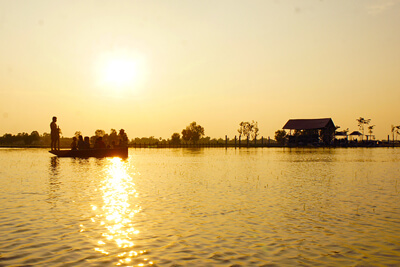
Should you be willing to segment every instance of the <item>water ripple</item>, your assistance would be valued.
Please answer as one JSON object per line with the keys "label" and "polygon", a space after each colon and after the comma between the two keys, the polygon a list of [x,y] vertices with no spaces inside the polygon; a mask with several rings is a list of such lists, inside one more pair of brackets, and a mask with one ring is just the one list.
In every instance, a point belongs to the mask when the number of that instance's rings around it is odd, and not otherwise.
{"label": "water ripple", "polygon": [[116,159],[96,159],[80,160],[50,158],[46,150],[32,150],[0,152],[0,266],[10,266],[224,266],[299,266],[397,265],[400,261],[400,193],[398,189],[400,153],[397,149],[311,150],[251,149],[207,149],[193,152],[179,149],[163,150],[131,150],[129,159],[125,161]]}

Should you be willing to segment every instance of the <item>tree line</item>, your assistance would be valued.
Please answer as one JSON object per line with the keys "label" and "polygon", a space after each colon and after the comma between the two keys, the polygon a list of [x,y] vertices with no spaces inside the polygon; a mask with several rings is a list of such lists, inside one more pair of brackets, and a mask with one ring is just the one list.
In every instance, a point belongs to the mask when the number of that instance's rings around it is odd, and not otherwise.
{"label": "tree line", "polygon": [[[47,146],[50,144],[51,136],[50,134],[45,132],[41,136],[38,131],[34,131],[30,134],[24,132],[14,135],[7,133],[0,137],[0,145],[5,145],[22,146],[24,145],[29,146]],[[103,130],[96,130],[94,134],[90,137],[90,141],[91,145],[94,145],[98,137],[102,137],[104,142],[111,145],[112,143],[118,144],[123,143],[128,144],[129,140],[127,135],[124,129],[120,129],[119,134],[115,129],[111,129],[110,133],[108,134]],[[60,137],[60,147],[69,147],[72,141],[72,137]],[[83,134],[79,131],[76,131],[74,137],[78,137]]]}
{"label": "tree line", "polygon": [[[218,139],[205,136],[205,128],[194,121],[181,131],[181,133],[174,132],[170,139],[157,138],[153,136],[139,138],[139,137],[129,140],[123,128],[118,133],[115,129],[111,129],[109,133],[107,133],[103,130],[99,129],[90,137],[90,143],[93,144],[98,137],[102,137],[103,141],[107,144],[118,143],[122,140],[128,144],[166,144],[179,145],[183,143],[190,144],[221,144],[227,141],[221,138]],[[41,136],[37,131],[33,131],[31,134],[23,133],[18,133],[16,136],[8,133],[0,137],[0,145],[30,145],[45,146],[49,144],[51,139],[50,134],[45,132]],[[257,123],[253,121],[251,122],[240,122],[238,131],[240,139],[242,137],[247,138],[256,139],[259,131]],[[60,137],[60,146],[64,147],[68,147],[72,141],[72,137]],[[74,135],[78,139],[79,135],[83,135],[81,131],[76,131]]]}
{"label": "tree line", "polygon": [[26,132],[19,133],[16,135],[14,135],[7,133],[0,137],[0,144],[7,145],[15,144],[18,145],[18,144],[23,145],[30,145],[37,142],[42,139],[46,139],[50,140],[50,135],[45,133],[41,136],[38,132],[39,131],[32,131],[31,134],[25,133]]}
{"label": "tree line", "polygon": [[[220,144],[228,141],[221,138],[218,139],[205,136],[205,129],[194,121],[183,129],[180,133],[174,132],[169,139],[157,138],[153,136],[140,138],[138,137],[130,140],[124,129],[122,129],[118,132],[112,128],[108,134],[103,130],[99,129],[89,138],[92,145],[98,137],[102,137],[105,144],[119,143],[122,141],[127,144],[166,144],[179,145],[183,143],[190,144]],[[32,145],[45,146],[50,144],[50,134],[45,132],[42,136],[37,131],[33,131],[29,134],[24,132],[14,135],[7,133],[0,137],[0,145]],[[250,122],[246,121],[240,122],[237,130],[239,139],[256,140],[259,134],[258,122],[254,120]],[[361,117],[356,120],[362,136],[361,140],[371,138],[375,125],[371,125],[371,119]],[[273,142],[284,145],[288,137],[288,133],[284,130],[276,130]],[[391,125],[392,141],[400,134],[400,125]],[[60,137],[60,145],[68,148],[73,138]],[[75,137],[83,134],[79,131],[75,131]],[[349,130],[348,128],[342,131],[347,135]],[[294,134],[304,134],[300,131],[294,131]],[[228,143],[234,143],[233,138]],[[365,134],[366,129],[369,135]],[[340,125],[335,127],[339,129]]]}

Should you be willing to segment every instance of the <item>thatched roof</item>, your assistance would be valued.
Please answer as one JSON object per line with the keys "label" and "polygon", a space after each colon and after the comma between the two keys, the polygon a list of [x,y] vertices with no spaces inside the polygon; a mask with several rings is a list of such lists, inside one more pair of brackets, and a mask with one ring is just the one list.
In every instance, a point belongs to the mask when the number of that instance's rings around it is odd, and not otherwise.
{"label": "thatched roof", "polygon": [[330,126],[335,127],[335,126],[331,118],[323,118],[321,119],[291,119],[284,125],[283,129],[308,130],[311,129],[322,129],[326,128]]}

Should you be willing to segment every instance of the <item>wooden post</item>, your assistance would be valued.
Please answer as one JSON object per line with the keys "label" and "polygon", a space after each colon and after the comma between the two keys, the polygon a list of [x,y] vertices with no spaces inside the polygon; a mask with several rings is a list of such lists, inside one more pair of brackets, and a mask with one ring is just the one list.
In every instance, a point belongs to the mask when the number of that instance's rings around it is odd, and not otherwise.
{"label": "wooden post", "polygon": [[264,144],[263,140],[263,136],[262,135],[261,142],[261,147],[265,146],[264,145],[263,142]]}
{"label": "wooden post", "polygon": [[228,145],[228,139],[226,134],[225,139],[225,147],[229,146]]}
{"label": "wooden post", "polygon": [[235,134],[235,148],[236,150],[237,142],[237,136]]}
{"label": "wooden post", "polygon": [[239,137],[239,149],[241,146],[241,134]]}
{"label": "wooden post", "polygon": [[249,136],[247,136],[247,147],[249,147]]}

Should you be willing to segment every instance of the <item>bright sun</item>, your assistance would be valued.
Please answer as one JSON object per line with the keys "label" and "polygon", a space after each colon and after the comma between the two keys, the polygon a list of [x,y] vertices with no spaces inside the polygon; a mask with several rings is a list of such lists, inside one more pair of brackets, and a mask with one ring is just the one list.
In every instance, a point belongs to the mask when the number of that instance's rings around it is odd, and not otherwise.
{"label": "bright sun", "polygon": [[130,84],[135,80],[137,73],[137,67],[134,61],[132,61],[125,59],[114,59],[109,61],[105,67],[104,72],[104,82],[112,86],[126,86]]}
{"label": "bright sun", "polygon": [[130,92],[137,92],[140,87],[143,87],[147,76],[144,56],[140,54],[123,50],[119,51],[107,52],[99,56],[98,60],[96,62],[97,76],[98,86],[111,93],[111,92],[120,94]]}

